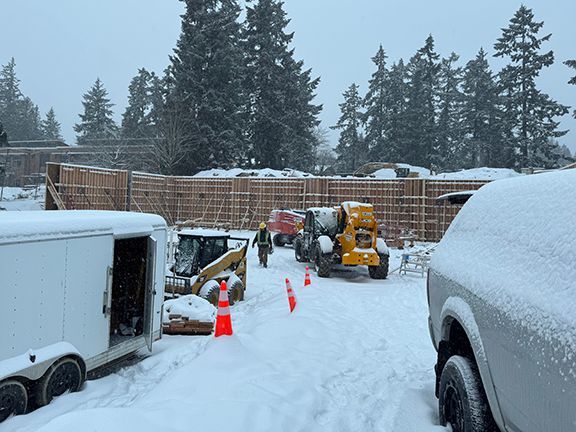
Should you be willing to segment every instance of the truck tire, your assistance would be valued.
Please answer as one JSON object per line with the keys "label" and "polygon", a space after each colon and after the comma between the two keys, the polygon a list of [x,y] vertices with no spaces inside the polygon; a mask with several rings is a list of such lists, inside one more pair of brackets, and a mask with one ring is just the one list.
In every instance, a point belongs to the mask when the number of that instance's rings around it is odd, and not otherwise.
{"label": "truck tire", "polygon": [[229,302],[230,306],[234,305],[235,303],[244,300],[244,294],[245,288],[241,280],[235,280],[228,288],[228,294]]}
{"label": "truck tire", "polygon": [[275,234],[273,238],[273,242],[274,246],[282,247],[285,246],[286,242],[283,234]]}
{"label": "truck tire", "polygon": [[208,280],[201,288],[198,294],[200,298],[203,298],[212,304],[213,306],[218,307],[220,287],[220,284],[215,280]]}
{"label": "truck tire", "polygon": [[83,378],[82,368],[76,359],[66,357],[54,363],[36,384],[35,393],[35,399],[36,403],[39,407],[47,405],[55,398],[67,392],[75,392],[81,389]]}
{"label": "truck tire", "polygon": [[330,277],[330,274],[332,266],[332,256],[329,254],[323,254],[318,244],[316,244],[314,248],[315,253],[314,254],[314,266],[318,276],[322,278],[326,278]]}
{"label": "truck tire", "polygon": [[389,268],[389,256],[384,254],[379,254],[380,262],[379,266],[369,266],[369,274],[372,279],[386,279],[388,274]]}
{"label": "truck tire", "polygon": [[28,405],[28,395],[25,386],[17,380],[7,380],[0,383],[0,423],[2,422],[11,416],[20,415],[25,413]]}
{"label": "truck tire", "polygon": [[293,248],[294,246],[295,258],[298,262],[308,262],[304,254],[303,249],[304,243],[303,245],[303,240],[301,236],[298,236],[294,239]]}
{"label": "truck tire", "polygon": [[446,426],[449,422],[454,432],[494,432],[498,431],[492,416],[478,370],[476,364],[468,358],[460,356],[452,356],[446,363],[441,374],[439,400],[439,417],[441,425]]}

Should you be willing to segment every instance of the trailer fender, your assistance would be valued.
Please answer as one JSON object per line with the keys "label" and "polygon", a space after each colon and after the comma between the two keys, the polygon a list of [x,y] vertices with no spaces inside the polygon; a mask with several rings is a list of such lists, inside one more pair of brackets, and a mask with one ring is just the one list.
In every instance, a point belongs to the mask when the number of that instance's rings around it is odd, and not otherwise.
{"label": "trailer fender", "polygon": [[389,257],[389,250],[384,239],[380,238],[377,238],[376,241],[376,249],[379,254],[388,255]]}
{"label": "trailer fender", "polygon": [[323,254],[332,254],[333,250],[333,242],[331,238],[330,240],[330,237],[323,235],[324,236],[319,236],[317,241]]}
{"label": "trailer fender", "polygon": [[85,375],[86,369],[83,358],[78,350],[71,344],[67,342],[60,342],[37,349],[31,349],[26,353],[0,361],[0,381],[10,377],[23,377],[33,381],[42,377],[52,364],[59,359],[65,357],[73,357],[78,360]]}

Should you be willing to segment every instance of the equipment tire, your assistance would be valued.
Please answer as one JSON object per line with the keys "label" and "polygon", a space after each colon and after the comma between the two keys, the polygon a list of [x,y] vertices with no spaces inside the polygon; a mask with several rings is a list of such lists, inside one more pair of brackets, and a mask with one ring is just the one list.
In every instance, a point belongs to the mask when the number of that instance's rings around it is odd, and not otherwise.
{"label": "equipment tire", "polygon": [[26,413],[28,402],[28,395],[25,386],[17,380],[7,380],[0,383],[0,423],[13,415],[20,415]]}
{"label": "equipment tire", "polygon": [[275,234],[273,238],[273,245],[276,246],[281,247],[285,246],[286,242],[283,234]]}
{"label": "equipment tire", "polygon": [[314,251],[314,266],[318,276],[322,278],[326,278],[330,277],[330,274],[332,266],[332,258],[330,254],[322,254],[319,244],[315,244]]}
{"label": "equipment tire", "polygon": [[244,300],[244,292],[245,288],[241,280],[235,280],[228,288],[228,294],[229,302],[230,306],[234,305],[235,303]]}
{"label": "equipment tire", "polygon": [[303,239],[301,236],[298,236],[294,239],[293,248],[294,246],[295,258],[298,262],[308,262],[308,261],[304,255],[303,250]]}
{"label": "equipment tire", "polygon": [[384,254],[379,254],[380,262],[379,266],[369,266],[369,272],[370,278],[375,279],[386,279],[388,274],[389,268],[389,256]]}
{"label": "equipment tire", "polygon": [[35,399],[36,403],[39,407],[47,405],[56,397],[60,396],[66,392],[74,392],[79,391],[83,383],[83,376],[82,369],[78,361],[72,358],[66,357],[52,364],[48,370],[36,384],[35,393]]}
{"label": "equipment tire", "polygon": [[452,356],[446,363],[441,374],[439,398],[439,417],[441,425],[446,426],[449,422],[454,432],[494,432],[498,430],[493,419],[478,370],[476,364],[468,358],[460,356]]}
{"label": "equipment tire", "polygon": [[200,298],[203,298],[212,304],[213,306],[218,307],[220,287],[220,284],[215,280],[208,280],[201,288],[198,294]]}

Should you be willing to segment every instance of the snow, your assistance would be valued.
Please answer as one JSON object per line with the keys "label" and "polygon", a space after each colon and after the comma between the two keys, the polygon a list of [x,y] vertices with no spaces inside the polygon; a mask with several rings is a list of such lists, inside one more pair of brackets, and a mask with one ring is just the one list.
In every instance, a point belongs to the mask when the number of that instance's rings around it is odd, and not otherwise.
{"label": "snow", "polygon": [[330,237],[326,236],[319,236],[318,238],[318,242],[320,246],[320,248],[323,254],[329,254],[333,252],[333,242]]}
{"label": "snow", "polygon": [[469,289],[478,296],[510,316],[523,322],[545,337],[560,340],[576,348],[576,320],[574,314],[576,307],[576,248],[576,231],[573,224],[576,213],[576,171],[560,171],[499,181],[484,185],[464,206],[448,230],[431,261],[431,268]]}
{"label": "snow", "polygon": [[16,242],[93,235],[99,235],[110,233],[121,236],[130,233],[150,234],[156,226],[165,226],[165,222],[162,217],[150,214],[124,212],[72,210],[68,211],[44,211],[0,212],[0,243]]}
{"label": "snow", "polygon": [[188,295],[166,301],[163,306],[163,322],[170,322],[169,315],[173,314],[180,315],[191,320],[210,321],[214,321],[216,313],[216,308],[206,300],[196,295]]}
{"label": "snow", "polygon": [[281,171],[267,168],[263,169],[248,169],[234,168],[229,170],[221,169],[212,169],[199,172],[192,177],[210,178],[217,177],[223,178],[242,177],[278,178],[287,178],[285,177],[295,178],[312,177],[311,174],[296,170],[286,169]]}
{"label": "snow", "polygon": [[[426,178],[430,177],[430,171],[428,168],[402,163],[396,163],[392,165],[394,165],[398,168],[408,168],[412,176],[416,173],[418,174],[417,178]],[[395,169],[391,168],[383,168],[376,171],[372,174],[375,178],[380,179],[397,179],[397,175]]]}
{"label": "snow", "polygon": [[[234,337],[165,336],[155,344],[152,355],[134,365],[123,368],[104,378],[87,382],[83,391],[62,396],[48,406],[0,424],[0,432],[60,432],[64,431],[123,432],[134,430],[139,432],[222,431],[238,432],[311,431],[354,431],[435,432],[448,430],[437,425],[433,367],[436,355],[428,336],[425,280],[419,277],[392,275],[386,280],[371,280],[365,267],[340,269],[328,279],[320,279],[312,272],[312,286],[303,287],[306,264],[296,262],[292,248],[278,248],[270,258],[268,269],[259,268],[255,249],[249,249],[246,300],[231,307]],[[298,297],[298,307],[290,315],[284,281],[286,277],[290,279]],[[402,252],[391,248],[391,266],[399,266]],[[247,237],[254,233],[241,233]]]}
{"label": "snow", "polygon": [[522,176],[523,175],[511,169],[505,168],[495,168],[484,167],[480,168],[477,168],[465,170],[461,170],[456,172],[441,173],[434,176],[429,176],[430,179],[441,180],[498,180]]}
{"label": "snow", "polygon": [[185,235],[197,236],[202,237],[228,237],[230,236],[229,232],[199,228],[194,229],[183,229],[178,232],[178,234]]}
{"label": "snow", "polygon": [[0,202],[0,211],[5,210],[12,211],[43,210],[45,198],[45,186],[41,185],[38,190],[30,189],[25,189],[17,187],[3,187],[2,199]]}
{"label": "snow", "polygon": [[448,193],[441,195],[436,198],[437,201],[447,200],[452,197],[471,196],[477,191],[475,190],[467,190],[465,191],[461,191]]}

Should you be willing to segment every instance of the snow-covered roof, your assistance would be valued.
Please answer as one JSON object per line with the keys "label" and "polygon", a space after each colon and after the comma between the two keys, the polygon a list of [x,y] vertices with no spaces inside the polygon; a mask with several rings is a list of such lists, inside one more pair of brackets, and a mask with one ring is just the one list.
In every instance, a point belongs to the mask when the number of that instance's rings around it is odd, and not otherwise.
{"label": "snow-covered roof", "polygon": [[94,235],[113,234],[118,237],[134,234],[148,235],[157,227],[165,227],[166,223],[162,217],[153,214],[126,212],[100,211],[69,210],[67,211],[38,211],[0,212],[0,243],[10,243]]}
{"label": "snow-covered roof", "polygon": [[517,177],[523,175],[511,169],[505,168],[495,168],[483,167],[481,168],[476,168],[454,172],[442,173],[433,176],[429,176],[430,179],[442,180],[498,180],[508,178]]}
{"label": "snow-covered roof", "polygon": [[179,235],[186,235],[204,237],[230,237],[230,233],[223,231],[214,230],[199,228],[193,229],[184,229],[178,232]]}
{"label": "snow-covered roof", "polygon": [[[560,326],[576,328],[576,283],[576,230],[574,226],[576,211],[576,170],[568,170],[491,182],[477,191],[463,207],[449,228],[432,259],[431,267],[469,289],[489,304],[494,305],[513,317],[526,319],[537,329],[550,335]],[[564,331],[557,337],[573,337],[572,343],[576,344],[576,333],[569,334]]]}

